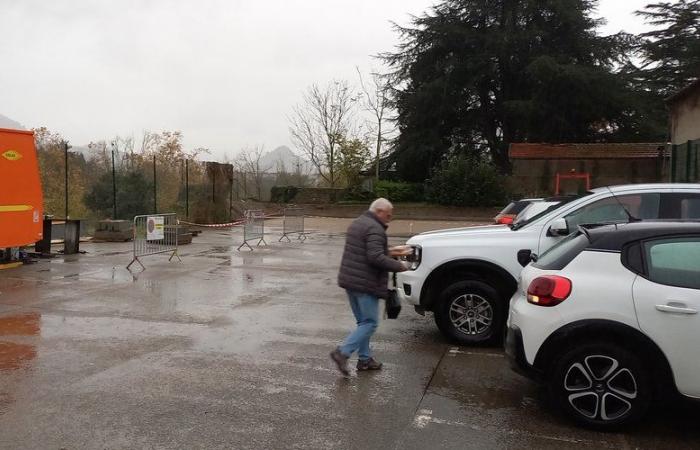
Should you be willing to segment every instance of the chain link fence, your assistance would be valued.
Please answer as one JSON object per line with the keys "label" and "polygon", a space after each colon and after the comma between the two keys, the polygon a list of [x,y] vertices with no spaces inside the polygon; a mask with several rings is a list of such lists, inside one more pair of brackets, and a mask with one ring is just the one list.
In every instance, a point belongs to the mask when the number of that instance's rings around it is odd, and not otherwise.
{"label": "chain link fence", "polygon": [[131,220],[139,214],[175,213],[184,220],[196,223],[211,224],[230,222],[241,217],[242,209],[237,203],[248,200],[270,201],[270,189],[279,182],[280,174],[270,173],[255,174],[236,171],[232,164],[188,159],[180,159],[118,151],[107,148],[75,151],[62,144],[37,148],[44,199],[45,214],[59,218],[70,218],[81,219],[83,236],[93,234],[98,221],[106,219]]}

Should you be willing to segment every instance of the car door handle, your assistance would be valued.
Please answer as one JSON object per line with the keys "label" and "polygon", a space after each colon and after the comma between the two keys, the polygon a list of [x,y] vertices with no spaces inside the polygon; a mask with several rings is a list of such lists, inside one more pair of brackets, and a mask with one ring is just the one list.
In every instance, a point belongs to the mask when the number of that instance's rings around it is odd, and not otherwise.
{"label": "car door handle", "polygon": [[677,314],[684,314],[693,315],[699,312],[695,309],[684,307],[687,305],[681,304],[668,304],[666,305],[656,305],[656,309],[661,312]]}

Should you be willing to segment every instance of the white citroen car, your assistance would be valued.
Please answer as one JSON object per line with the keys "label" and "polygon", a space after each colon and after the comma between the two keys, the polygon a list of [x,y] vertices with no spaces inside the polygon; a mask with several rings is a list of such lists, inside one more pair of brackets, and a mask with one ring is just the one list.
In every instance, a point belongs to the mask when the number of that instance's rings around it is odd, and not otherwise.
{"label": "white citroen car", "polygon": [[506,351],[514,370],[545,382],[555,403],[567,414],[581,424],[603,429],[621,426],[643,417],[653,400],[675,399],[678,394],[692,398],[700,398],[700,247],[700,223],[656,221],[604,226],[580,229],[546,252],[523,270],[518,288],[511,300],[507,326]]}

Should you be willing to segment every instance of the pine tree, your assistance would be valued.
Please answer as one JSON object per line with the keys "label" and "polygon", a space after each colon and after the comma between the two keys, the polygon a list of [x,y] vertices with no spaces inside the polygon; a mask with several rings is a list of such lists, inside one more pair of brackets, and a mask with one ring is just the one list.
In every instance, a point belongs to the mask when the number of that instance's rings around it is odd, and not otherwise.
{"label": "pine tree", "polygon": [[647,23],[655,27],[652,31],[642,34],[643,41],[640,47],[643,63],[641,67],[641,77],[649,88],[663,96],[668,96],[681,89],[700,76],[700,0],[679,0],[675,2],[660,2],[647,5],[644,10],[636,12],[639,16],[644,17]]}
{"label": "pine tree", "polygon": [[386,62],[392,67],[395,87],[394,97],[400,132],[393,157],[400,175],[409,180],[422,181],[428,176],[429,170],[449,154],[469,154],[492,161],[504,172],[509,171],[508,144],[521,141],[588,142],[616,138],[634,112],[629,110],[629,94],[625,78],[618,75],[613,68],[624,65],[634,38],[624,33],[611,36],[599,36],[596,31],[601,22],[591,16],[597,2],[590,0],[447,0],[434,7],[429,13],[415,19],[411,28],[398,28],[403,40],[396,53],[383,55]]}

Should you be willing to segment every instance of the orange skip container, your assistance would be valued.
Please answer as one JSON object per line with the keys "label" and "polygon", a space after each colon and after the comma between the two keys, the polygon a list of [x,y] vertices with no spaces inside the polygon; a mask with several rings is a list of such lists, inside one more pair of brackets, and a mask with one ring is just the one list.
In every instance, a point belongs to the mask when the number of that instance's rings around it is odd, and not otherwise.
{"label": "orange skip container", "polygon": [[34,133],[30,131],[13,130],[0,128],[0,248],[18,247],[33,244],[42,239],[43,199],[37,156],[34,141]]}

